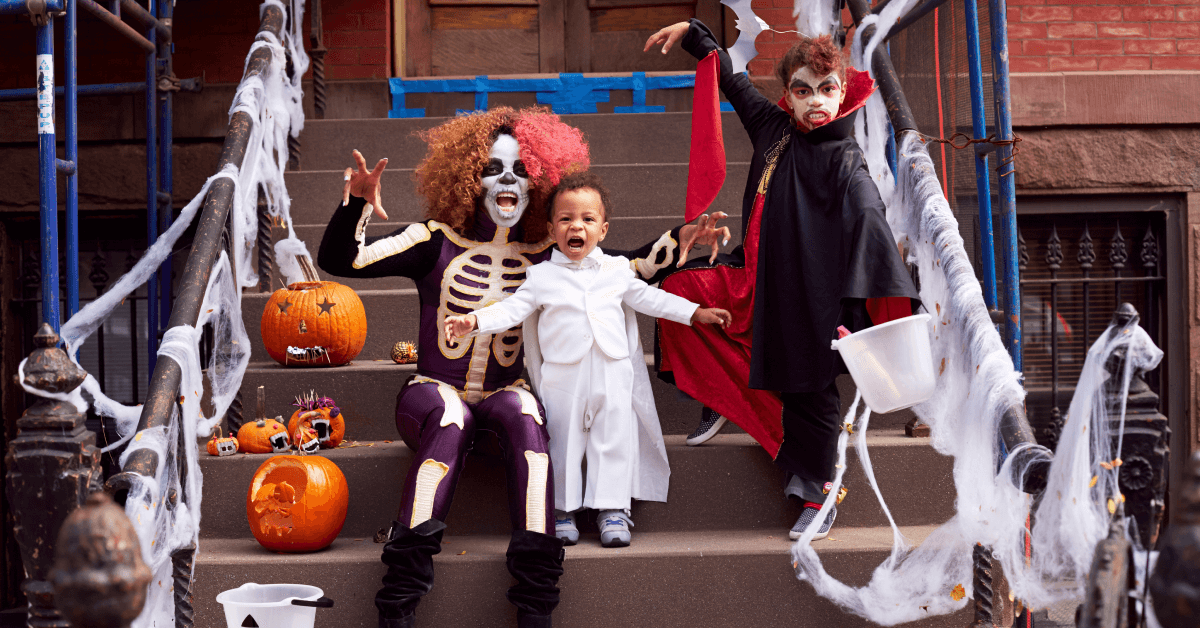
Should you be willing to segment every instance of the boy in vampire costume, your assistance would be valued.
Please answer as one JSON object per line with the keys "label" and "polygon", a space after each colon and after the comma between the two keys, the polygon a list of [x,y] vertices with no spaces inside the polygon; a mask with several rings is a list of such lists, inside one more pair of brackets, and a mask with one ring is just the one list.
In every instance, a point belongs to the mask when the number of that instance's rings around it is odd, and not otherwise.
{"label": "boy in vampire costume", "polygon": [[[479,429],[495,433],[504,451],[512,532],[506,563],[516,582],[507,597],[517,608],[520,628],[548,628],[560,595],[556,584],[562,572],[563,542],[554,536],[553,483],[544,410],[520,378],[524,360],[522,328],[450,342],[441,333],[446,315],[463,315],[508,297],[523,283],[528,268],[550,257],[553,241],[548,234],[545,199],[564,174],[589,167],[589,153],[581,133],[546,111],[500,108],[455,118],[422,134],[430,149],[415,173],[420,194],[426,198],[428,218],[379,238],[365,235],[372,213],[386,220],[380,197],[380,181],[387,159],[368,172],[364,157],[355,150],[357,170],[347,169],[343,203],[333,214],[320,245],[317,264],[328,273],[344,277],[407,276],[415,281],[420,301],[417,373],[403,384],[397,397],[396,424],[404,442],[416,453],[404,484],[400,509],[382,553],[387,572],[376,598],[380,628],[412,627],[416,605],[433,585],[433,556],[440,551],[444,524],[464,462]],[[611,252],[628,258],[639,278],[654,283],[694,244],[711,244],[715,255],[720,230],[686,226],[676,228],[635,252]]]}
{"label": "boy in vampire costume", "polygon": [[[686,326],[659,320],[660,377],[737,424],[754,437],[791,476],[784,493],[806,505],[791,533],[794,539],[814,520],[833,478],[841,403],[834,380],[846,368],[830,344],[839,325],[853,331],[911,314],[918,296],[885,218],[885,208],[858,146],[851,137],[854,115],[876,88],[869,75],[849,67],[830,37],[802,38],[781,60],[776,71],[786,94],[776,105],[761,95],[744,73],[733,73],[730,58],[704,23],[694,19],[661,29],[647,40],[645,51],[660,44],[664,53],[681,39],[683,48],[701,61],[698,71],[718,71],[720,89],[735,109],[755,149],[741,209],[743,244],[715,264],[691,263],[662,281],[662,288],[706,307],[724,308],[733,314],[732,326]],[[822,524],[817,539],[826,536],[836,514],[834,507]]]}

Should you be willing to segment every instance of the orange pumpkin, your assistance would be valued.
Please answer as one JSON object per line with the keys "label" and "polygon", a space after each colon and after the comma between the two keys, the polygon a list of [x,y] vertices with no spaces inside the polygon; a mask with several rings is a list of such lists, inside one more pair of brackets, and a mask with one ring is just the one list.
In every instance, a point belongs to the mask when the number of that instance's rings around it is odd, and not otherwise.
{"label": "orange pumpkin", "polygon": [[320,441],[317,433],[312,427],[305,425],[300,425],[292,434],[292,441],[298,454],[305,455],[316,453],[320,448]]}
{"label": "orange pumpkin", "polygon": [[272,457],[262,464],[253,477],[246,497],[246,511],[252,533],[261,545],[270,550],[281,552],[303,552],[320,550],[328,546],[337,537],[345,521],[348,505],[348,487],[343,473],[333,462],[322,456],[300,456],[283,455]]}
{"label": "orange pumpkin", "polygon": [[335,282],[320,281],[308,256],[296,256],[306,281],[294,283],[273,293],[265,306],[260,325],[264,345],[271,357],[285,366],[323,366],[346,364],[360,353],[365,343],[367,326],[363,304],[353,289]]}
{"label": "orange pumpkin", "polygon": [[222,428],[219,426],[215,426],[215,430],[211,438],[206,447],[209,454],[215,456],[229,456],[237,453],[239,448],[239,442],[236,437],[222,437]]}
{"label": "orange pumpkin", "polygon": [[325,397],[318,397],[311,390],[309,394],[297,397],[294,405],[298,407],[289,420],[288,425],[288,432],[294,434],[298,426],[305,425],[312,427],[317,433],[322,448],[337,448],[344,439],[345,429],[344,416],[331,398]]}
{"label": "orange pumpkin", "polygon": [[238,432],[237,439],[240,451],[247,453],[279,453],[287,451],[289,447],[288,435],[282,423],[282,417],[280,416],[275,419],[265,419],[261,418],[254,422],[249,422],[242,425]]}

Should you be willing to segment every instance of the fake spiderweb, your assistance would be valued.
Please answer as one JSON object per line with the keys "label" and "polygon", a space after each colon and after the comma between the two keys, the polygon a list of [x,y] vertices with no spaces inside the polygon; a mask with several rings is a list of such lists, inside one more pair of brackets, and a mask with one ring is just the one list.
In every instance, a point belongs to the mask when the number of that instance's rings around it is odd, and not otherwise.
{"label": "fake spiderweb", "polygon": [[[137,264],[100,297],[88,304],[62,326],[61,335],[71,359],[77,363],[79,349],[129,295],[147,281],[171,252],[178,239],[193,222],[214,181],[224,178],[233,181],[234,191],[230,213],[232,257],[223,250],[211,270],[197,323],[168,328],[157,355],[175,361],[181,369],[180,403],[173,405],[170,425],[137,431],[142,406],[125,406],[104,395],[98,382],[89,374],[82,385],[71,393],[53,394],[26,387],[33,394],[72,402],[83,413],[90,406],[98,415],[114,419],[121,438],[104,451],[129,443],[121,458],[122,465],[135,450],[151,450],[159,461],[155,477],[132,474],[125,509],[138,534],[143,558],[153,573],[144,609],[132,625],[136,628],[173,626],[175,616],[173,554],[198,547],[203,479],[198,460],[199,439],[208,438],[213,426],[221,420],[237,392],[249,360],[250,344],[241,319],[241,289],[260,282],[251,263],[257,231],[257,201],[260,188],[265,196],[269,215],[287,228],[287,237],[276,244],[276,257],[289,263],[278,266],[289,282],[302,280],[294,255],[309,255],[291,227],[290,205],[282,173],[288,159],[287,136],[298,136],[304,122],[300,81],[310,62],[303,49],[303,0],[271,0],[262,1],[260,14],[273,5],[289,16],[289,28],[278,37],[261,31],[246,57],[265,47],[272,59],[265,73],[244,78],[238,87],[229,114],[246,113],[252,121],[251,134],[241,168],[229,165],[207,180],[199,193],[183,208],[172,226],[147,250]],[[208,364],[202,364],[199,346],[205,325],[213,329],[214,349]],[[212,415],[206,416],[200,404],[207,383]],[[291,79],[285,74],[289,55],[293,70]],[[180,574],[182,581],[191,582],[192,573]]]}

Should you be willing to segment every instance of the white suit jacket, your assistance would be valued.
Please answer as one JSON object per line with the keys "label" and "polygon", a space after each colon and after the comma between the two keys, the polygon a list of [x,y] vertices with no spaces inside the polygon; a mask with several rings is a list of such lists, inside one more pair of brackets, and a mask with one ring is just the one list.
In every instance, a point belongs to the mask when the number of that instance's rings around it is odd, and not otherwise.
{"label": "white suit jacket", "polygon": [[631,347],[626,336],[625,305],[641,313],[689,325],[697,305],[685,299],[650,286],[636,277],[627,258],[605,255],[597,248],[579,262],[573,262],[555,248],[549,261],[529,267],[525,281],[513,295],[500,302],[476,311],[478,334],[493,334],[518,325],[536,311],[541,310],[537,329],[544,361],[560,364],[575,364],[584,358],[594,344],[611,359],[631,358]]}
{"label": "white suit jacket", "polygon": [[[651,287],[634,277],[625,258],[602,255],[597,249],[577,265],[556,249],[550,260],[529,268],[526,281],[515,294],[497,305],[474,312],[481,328],[487,318],[489,327],[476,333],[495,333],[525,320],[523,331],[526,364],[533,388],[541,393],[541,373],[544,351],[540,332],[550,335],[546,338],[558,348],[562,342],[553,336],[573,337],[579,345],[577,363],[596,341],[610,358],[615,351],[630,357],[634,373],[632,403],[639,427],[632,495],[633,499],[666,502],[668,493],[670,470],[647,368],[644,361],[633,304],[638,304],[639,311],[649,314],[647,302],[657,303],[665,317],[688,325],[697,305],[681,298]],[[585,293],[572,318],[574,322],[546,320],[551,325],[542,325],[537,298],[545,292],[547,283],[566,278],[566,283],[557,282],[564,301],[572,278],[564,273],[583,269],[585,264],[599,272],[585,273],[593,278],[587,287],[574,286]],[[620,307],[622,323],[606,322],[602,325],[586,314],[589,303],[598,312],[612,312],[606,307]],[[597,338],[596,329],[603,328],[607,333],[612,325],[622,325],[620,336],[606,334],[603,340]],[[498,314],[510,310],[503,321],[489,313],[479,318],[480,311],[492,310]],[[619,296],[611,293],[619,289],[623,282],[627,291]],[[528,285],[530,294],[516,301]],[[588,291],[609,299],[591,298]],[[527,311],[526,315],[516,319],[513,314]],[[561,311],[569,313],[571,309],[564,303]],[[600,284],[607,286],[603,291],[595,288]],[[618,306],[607,301],[616,299]],[[567,328],[563,334],[560,324]],[[580,336],[591,336],[586,341]]]}

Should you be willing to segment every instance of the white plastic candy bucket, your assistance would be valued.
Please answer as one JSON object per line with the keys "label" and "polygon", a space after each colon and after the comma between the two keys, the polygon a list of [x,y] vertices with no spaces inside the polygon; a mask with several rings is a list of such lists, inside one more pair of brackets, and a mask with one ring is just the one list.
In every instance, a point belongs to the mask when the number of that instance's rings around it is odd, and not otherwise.
{"label": "white plastic candy bucket", "polygon": [[878,325],[833,341],[832,348],[839,351],[865,402],[875,413],[886,413],[906,408],[929,399],[935,391],[935,380],[928,326],[930,314],[918,314]]}
{"label": "white plastic candy bucket", "polygon": [[265,584],[247,583],[235,589],[224,591],[215,598],[223,605],[228,628],[258,627],[263,628],[313,628],[315,620],[316,608],[331,608],[334,600],[324,597],[322,589],[314,586],[295,584]]}

